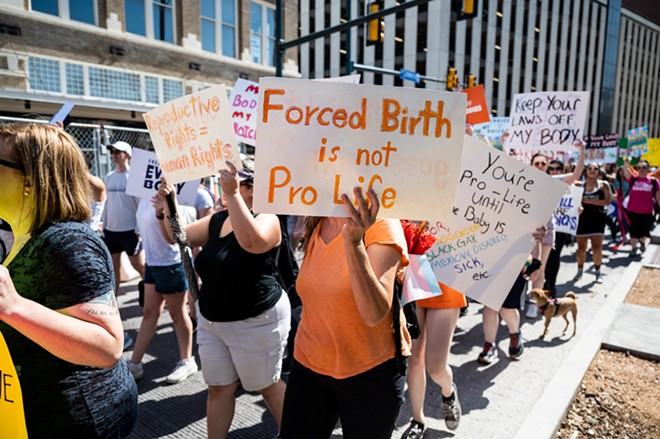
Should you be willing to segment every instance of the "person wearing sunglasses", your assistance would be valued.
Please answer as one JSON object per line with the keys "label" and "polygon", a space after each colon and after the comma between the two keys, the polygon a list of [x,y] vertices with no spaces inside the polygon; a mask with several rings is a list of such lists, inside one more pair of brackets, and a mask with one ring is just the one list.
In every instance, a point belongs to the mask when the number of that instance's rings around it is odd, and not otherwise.
{"label": "person wearing sunglasses", "polygon": [[586,258],[587,248],[590,242],[595,272],[595,283],[603,283],[601,271],[602,257],[602,250],[607,213],[606,208],[612,201],[612,192],[608,182],[602,179],[599,166],[593,162],[587,166],[584,173],[584,191],[582,201],[582,211],[579,218],[576,238],[578,246],[576,256],[578,268],[574,281],[580,280],[583,275],[583,268]]}
{"label": "person wearing sunglasses", "polygon": [[[532,255],[543,263],[539,274],[532,282],[532,288],[543,288],[545,281],[545,268],[547,264],[550,253],[555,244],[555,231],[553,219],[551,217],[546,226],[547,230],[542,242],[540,255]],[[577,163],[572,173],[566,174],[560,173],[552,177],[562,181],[567,184],[572,184],[579,179],[582,173],[584,165],[586,144],[583,140],[579,139],[574,142],[573,146],[578,149],[579,153]],[[543,172],[549,173],[548,168],[550,160],[545,154],[538,152],[533,155],[531,161],[531,165]],[[527,309],[526,318],[538,318],[538,309],[535,303],[529,303]]]}
{"label": "person wearing sunglasses", "polygon": [[639,249],[643,254],[650,239],[651,230],[653,226],[654,218],[654,203],[660,203],[659,181],[649,175],[650,167],[648,161],[644,160],[639,161],[635,169],[638,172],[634,176],[627,157],[624,162],[623,171],[624,175],[630,186],[627,207],[627,212],[630,223],[630,237],[631,247],[630,257],[635,257],[640,254],[637,248],[639,242]]}
{"label": "person wearing sunglasses", "polygon": [[123,343],[122,324],[115,296],[111,257],[102,240],[85,222],[90,216],[88,170],[79,146],[71,136],[55,126],[40,124],[11,124],[0,127],[0,217],[10,225],[14,235],[14,242],[0,269],[0,331],[6,342],[20,381],[28,437],[124,438],[131,432],[137,416],[137,387],[125,364],[121,359]]}

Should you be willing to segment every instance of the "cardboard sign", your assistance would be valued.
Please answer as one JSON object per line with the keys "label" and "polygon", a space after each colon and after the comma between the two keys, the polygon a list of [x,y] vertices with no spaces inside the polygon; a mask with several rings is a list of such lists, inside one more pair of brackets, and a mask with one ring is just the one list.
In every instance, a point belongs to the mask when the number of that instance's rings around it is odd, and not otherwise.
{"label": "cardboard sign", "polygon": [[468,95],[467,99],[466,122],[475,125],[490,122],[490,115],[485,96],[485,92],[483,84],[479,84],[479,85],[462,90],[462,92]]}
{"label": "cardboard sign", "polygon": [[231,107],[232,120],[235,134],[238,141],[255,146],[256,144],[256,136],[257,114],[259,86],[258,83],[239,78],[234,85],[229,100]]}
{"label": "cardboard sign", "polygon": [[588,111],[590,92],[540,92],[538,93],[530,93],[516,94],[513,99],[510,116],[510,134],[505,143],[505,147],[512,149],[553,150],[570,150],[574,142],[583,137],[586,117]]}
{"label": "cardboard sign", "polygon": [[346,83],[359,84],[361,79],[361,74],[351,74],[353,75],[348,75],[337,77],[326,78],[322,78],[314,79],[316,81],[324,81],[329,82]]}
{"label": "cardboard sign", "polygon": [[62,106],[53,117],[49,120],[48,125],[56,125],[59,121],[62,125],[62,128],[66,128],[69,125],[70,119],[69,115],[75,105],[74,103],[66,102]]}
{"label": "cardboard sign", "polygon": [[594,149],[616,147],[618,146],[618,134],[614,133],[610,134],[598,135],[593,135],[585,136],[583,140],[585,141],[586,145],[586,149]]}
{"label": "cardboard sign", "polygon": [[579,220],[579,207],[581,206],[584,187],[571,185],[568,188],[560,200],[558,205],[553,213],[553,218],[556,231],[568,234],[575,236]]}
{"label": "cardboard sign", "polygon": [[648,126],[642,126],[627,131],[627,135],[629,150],[628,154],[635,157],[639,157],[643,154],[648,153]]}
{"label": "cardboard sign", "polygon": [[[155,153],[137,148],[134,148],[131,160],[131,166],[126,188],[126,194],[140,198],[151,199],[156,193],[161,183],[162,172]],[[174,184],[177,192],[177,202],[182,205],[194,206],[198,187],[201,180],[192,181]]]}
{"label": "cardboard sign", "polygon": [[516,149],[518,150],[510,150],[508,154],[523,163],[531,165],[532,157],[537,153],[541,153],[550,160],[560,160],[565,163],[565,153],[561,151],[543,150],[537,151]]}
{"label": "cardboard sign", "polygon": [[16,370],[2,333],[0,333],[0,437],[5,438],[28,439],[25,421],[21,388]]}
{"label": "cardboard sign", "polygon": [[438,281],[494,309],[499,309],[529,255],[534,243],[531,235],[537,228],[546,224],[567,186],[562,182],[528,165],[522,163],[470,137],[466,137],[464,147],[455,207],[452,214],[430,223],[429,231],[438,240],[426,254]]}
{"label": "cardboard sign", "polygon": [[272,78],[263,78],[260,83],[258,132],[261,140],[255,156],[255,178],[254,209],[258,212],[283,214],[346,217],[341,195],[345,193],[353,200],[353,188],[374,189],[380,201],[380,216],[388,218],[424,219],[448,214],[455,198],[465,126],[465,94],[416,89]]}
{"label": "cardboard sign", "polygon": [[431,267],[427,257],[424,255],[409,254],[410,262],[405,271],[403,283],[401,303],[403,305],[413,301],[443,295]]}
{"label": "cardboard sign", "polygon": [[170,184],[200,179],[215,174],[226,167],[225,161],[231,161],[239,170],[242,166],[231,118],[231,113],[224,85],[218,85],[165,103],[143,115],[161,167],[165,173]]}
{"label": "cardboard sign", "polygon": [[606,148],[589,149],[585,151],[585,162],[588,163],[594,162],[599,164],[614,163],[617,161],[617,147],[610,147]]}
{"label": "cardboard sign", "polygon": [[647,160],[651,166],[655,166],[656,167],[660,166],[660,138],[648,138],[648,151],[646,154],[642,155],[642,159]]}

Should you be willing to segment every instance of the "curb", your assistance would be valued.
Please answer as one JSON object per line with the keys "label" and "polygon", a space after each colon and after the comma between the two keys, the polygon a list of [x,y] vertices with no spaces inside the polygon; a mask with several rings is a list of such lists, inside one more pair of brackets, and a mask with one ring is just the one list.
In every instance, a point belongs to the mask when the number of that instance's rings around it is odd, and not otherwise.
{"label": "curb", "polygon": [[619,282],[594,317],[590,325],[582,330],[583,334],[547,385],[539,398],[526,416],[523,422],[514,436],[514,439],[545,438],[554,438],[571,404],[588,369],[609,332],[617,315],[617,311],[632,287],[642,267],[641,261],[635,261],[630,264]]}

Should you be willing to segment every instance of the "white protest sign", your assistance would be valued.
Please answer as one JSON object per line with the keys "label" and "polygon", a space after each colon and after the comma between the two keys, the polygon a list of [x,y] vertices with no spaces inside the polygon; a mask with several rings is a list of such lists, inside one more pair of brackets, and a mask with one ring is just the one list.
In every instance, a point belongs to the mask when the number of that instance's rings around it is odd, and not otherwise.
{"label": "white protest sign", "polygon": [[353,187],[374,188],[380,202],[380,217],[418,219],[441,216],[450,212],[456,193],[465,121],[466,94],[428,90],[274,78],[263,78],[260,83],[258,132],[260,137],[260,147],[256,149],[254,207],[256,212],[316,216],[347,216],[340,195],[346,193],[353,200]]}
{"label": "white protest sign", "polygon": [[410,302],[442,295],[443,294],[433,272],[427,257],[424,255],[409,254],[410,262],[405,271],[403,282],[401,305],[404,305]]}
{"label": "white protest sign", "polygon": [[579,208],[582,202],[582,196],[584,191],[584,187],[571,185],[568,188],[560,200],[558,205],[553,213],[555,228],[556,231],[568,234],[575,236],[576,234],[579,218]]}
{"label": "white protest sign", "polygon": [[237,168],[241,169],[240,153],[235,138],[227,96],[224,85],[218,85],[165,103],[143,115],[149,131],[160,164],[167,177],[169,183],[176,183],[203,178],[217,173],[219,169],[226,169],[226,161],[232,162]]}
{"label": "white protest sign", "polygon": [[235,134],[238,141],[255,146],[256,141],[257,112],[259,87],[258,83],[239,78],[234,85],[229,100],[231,107],[232,120]]}
{"label": "white protest sign", "polygon": [[426,254],[438,281],[494,309],[499,309],[529,255],[534,243],[531,235],[537,228],[546,224],[566,188],[566,184],[546,174],[472,138],[466,137],[459,180],[459,186],[453,214],[431,223],[429,230],[438,240]]}
{"label": "white protest sign", "polygon": [[361,79],[361,74],[351,74],[353,75],[348,75],[344,76],[327,78],[322,78],[314,79],[317,81],[338,82],[339,83],[348,83],[359,84]]}
{"label": "white protest sign", "polygon": [[555,150],[570,150],[577,139],[582,139],[589,105],[590,92],[539,92],[516,94],[513,99],[510,116],[509,135],[505,143],[505,147],[510,149]]}
{"label": "white protest sign", "polygon": [[[126,187],[126,194],[140,198],[145,198],[150,199],[157,191],[161,183],[162,172],[155,153],[137,148],[133,148],[130,171]],[[196,196],[200,181],[198,178],[197,180],[175,184],[178,203],[182,205],[194,206]]]}

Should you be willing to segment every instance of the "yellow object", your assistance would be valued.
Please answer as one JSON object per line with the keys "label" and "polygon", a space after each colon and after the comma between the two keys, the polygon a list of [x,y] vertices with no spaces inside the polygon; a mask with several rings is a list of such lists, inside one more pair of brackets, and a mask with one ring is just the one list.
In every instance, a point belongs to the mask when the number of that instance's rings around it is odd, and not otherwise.
{"label": "yellow object", "polygon": [[[368,35],[367,35],[369,43],[382,43],[384,39],[384,22],[380,19],[374,19],[369,21],[368,26]],[[369,4],[369,14],[374,13],[379,11],[381,7],[380,2],[376,1]]]}
{"label": "yellow object", "polygon": [[474,87],[476,84],[476,76],[471,74],[468,77],[468,88]]}
{"label": "yellow object", "polygon": [[656,167],[660,166],[660,138],[648,138],[648,153],[642,155],[641,158],[648,161],[650,165]]}
{"label": "yellow object", "polygon": [[447,90],[453,91],[458,85],[457,69],[453,68],[449,68],[446,83]]}
{"label": "yellow object", "polygon": [[17,374],[4,338],[0,332],[0,438],[28,439],[25,421],[21,388]]}
{"label": "yellow object", "polygon": [[474,14],[474,0],[463,0],[463,5],[462,12],[467,15]]}

